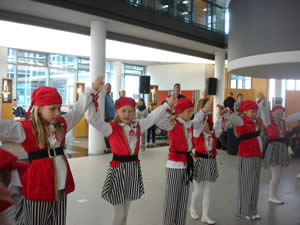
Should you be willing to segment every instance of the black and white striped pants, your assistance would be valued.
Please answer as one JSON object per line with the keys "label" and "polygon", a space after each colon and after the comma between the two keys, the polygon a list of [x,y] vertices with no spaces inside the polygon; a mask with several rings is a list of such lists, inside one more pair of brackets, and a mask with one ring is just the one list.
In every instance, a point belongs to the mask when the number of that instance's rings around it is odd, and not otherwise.
{"label": "black and white striped pants", "polygon": [[58,194],[59,194],[59,198],[58,201],[53,201],[49,202],[43,201],[36,201],[24,199],[24,225],[65,225],[66,223],[67,197],[64,190],[60,190]]}
{"label": "black and white striped pants", "polygon": [[257,214],[257,205],[259,190],[260,177],[261,161],[261,157],[244,157],[238,156],[237,160],[238,170],[238,187],[237,210],[237,215],[242,217],[249,216],[253,216]]}
{"label": "black and white striped pants", "polygon": [[187,174],[186,169],[166,168],[166,190],[164,206],[164,225],[184,225],[186,221],[187,205],[188,201],[189,189],[189,184],[190,183],[186,184],[187,178]]}

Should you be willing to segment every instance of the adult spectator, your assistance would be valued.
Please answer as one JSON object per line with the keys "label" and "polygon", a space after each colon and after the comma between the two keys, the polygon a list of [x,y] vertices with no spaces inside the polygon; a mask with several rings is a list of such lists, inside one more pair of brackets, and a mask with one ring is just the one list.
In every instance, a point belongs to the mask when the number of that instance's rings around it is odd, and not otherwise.
{"label": "adult spectator", "polygon": [[[147,110],[144,99],[142,98],[140,98],[137,103],[136,110],[136,119],[142,119],[147,117]],[[140,148],[143,152],[145,149],[146,133],[145,132],[141,134]]]}
{"label": "adult spectator", "polygon": [[[111,94],[111,85],[110,83],[106,83],[105,88],[105,121],[107,122],[111,122],[113,120],[115,113],[115,106],[114,101]],[[107,150],[108,151],[110,151],[110,147],[109,142],[107,137],[105,137],[105,142]]]}
{"label": "adult spectator", "polygon": [[233,111],[234,105],[236,101],[233,96],[234,95],[232,91],[230,91],[228,97],[224,100],[223,105],[226,107],[230,108],[231,111]]}
{"label": "adult spectator", "polygon": [[[264,107],[268,109],[269,110],[271,110],[271,105],[269,100],[264,96],[263,92],[259,92],[257,98],[256,97],[256,102],[257,104],[261,101],[265,102],[263,103]],[[257,117],[261,117],[260,110],[258,110],[257,115]]]}
{"label": "adult spectator", "polygon": [[[147,130],[147,147],[149,147],[156,146],[155,142],[156,138],[156,124],[155,124]],[[148,109],[147,113],[148,112],[149,115],[154,109],[154,105],[152,101],[149,105]],[[150,137],[152,137],[152,146],[150,142],[150,141]]]}
{"label": "adult spectator", "polygon": [[13,99],[13,115],[14,117],[18,117],[25,118],[26,112],[21,106],[18,106],[18,104],[17,99]]}
{"label": "adult spectator", "polygon": [[123,88],[123,90],[120,90],[119,93],[119,97],[126,97],[126,92]]}
{"label": "adult spectator", "polygon": [[202,94],[202,98],[199,99],[197,105],[196,111],[199,112],[200,110],[200,109],[204,108],[205,104],[207,103],[210,98],[207,92],[208,91],[203,91]]}
{"label": "adult spectator", "polygon": [[242,94],[238,94],[237,96],[237,100],[234,104],[234,112],[237,114],[239,114],[240,107],[242,102],[243,102],[243,95]]}
{"label": "adult spectator", "polygon": [[177,84],[174,84],[174,91],[175,95],[177,98],[178,99],[185,97],[185,96],[181,94],[181,85],[179,83],[175,83]]}

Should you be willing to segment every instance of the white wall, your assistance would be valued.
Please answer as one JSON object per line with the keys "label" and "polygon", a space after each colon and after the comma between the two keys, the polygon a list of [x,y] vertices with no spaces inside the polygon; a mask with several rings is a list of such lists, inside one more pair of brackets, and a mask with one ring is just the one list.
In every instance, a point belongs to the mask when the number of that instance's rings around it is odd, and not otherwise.
{"label": "white wall", "polygon": [[[7,77],[7,63],[8,48],[4,47],[2,47],[0,46],[0,82],[1,80],[0,87],[2,93],[2,80],[1,78],[6,77]],[[0,99],[0,119],[1,117],[1,103],[2,101],[0,97]]]}
{"label": "white wall", "polygon": [[164,64],[162,65],[153,65],[147,66],[146,71],[147,75],[151,75],[151,85],[159,85],[159,90],[172,90],[175,83],[181,83],[181,90],[205,90],[206,78],[212,75],[206,71],[212,71],[207,69],[207,67],[213,67],[213,65],[201,64]]}

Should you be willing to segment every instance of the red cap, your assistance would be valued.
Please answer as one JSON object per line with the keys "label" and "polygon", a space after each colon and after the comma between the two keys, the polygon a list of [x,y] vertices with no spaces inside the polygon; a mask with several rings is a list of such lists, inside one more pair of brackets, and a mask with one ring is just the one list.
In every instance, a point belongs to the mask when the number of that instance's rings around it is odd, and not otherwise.
{"label": "red cap", "polygon": [[189,108],[194,108],[194,105],[193,104],[188,98],[184,97],[185,98],[181,98],[177,100],[177,103],[175,107],[175,114],[179,114],[183,112],[185,110]]}
{"label": "red cap", "polygon": [[54,88],[43,86],[45,87],[40,87],[34,90],[34,91],[31,98],[31,103],[30,107],[27,112],[25,119],[27,119],[33,106],[42,106],[58,104],[62,104],[62,99],[60,95],[56,89]]}
{"label": "red cap", "polygon": [[127,105],[133,107],[135,111],[136,104],[135,100],[132,98],[126,97],[122,97],[118,99],[115,107],[115,111],[117,111],[120,107],[127,106]]}
{"label": "red cap", "polygon": [[0,149],[0,169],[12,170],[13,169],[17,168],[17,157],[12,154],[1,148]]}
{"label": "red cap", "polygon": [[253,110],[257,110],[258,108],[257,104],[255,104],[257,103],[251,100],[246,100],[242,102],[240,108],[239,112],[240,111],[241,112],[253,109]]}
{"label": "red cap", "polygon": [[271,111],[272,112],[276,111],[274,110],[283,109],[281,110],[285,111],[285,108],[280,105],[277,105],[273,106],[273,107]]}

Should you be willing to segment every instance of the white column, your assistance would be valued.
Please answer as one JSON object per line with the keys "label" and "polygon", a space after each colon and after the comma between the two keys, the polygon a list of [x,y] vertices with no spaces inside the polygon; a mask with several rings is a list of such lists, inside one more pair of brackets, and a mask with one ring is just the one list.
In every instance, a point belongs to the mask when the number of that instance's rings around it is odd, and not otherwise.
{"label": "white column", "polygon": [[[93,81],[100,75],[105,76],[105,61],[106,31],[104,22],[100,21],[91,21],[91,43],[90,50],[91,48],[90,61],[90,80]],[[104,154],[104,149],[105,143],[103,134],[97,131],[93,126],[89,125],[89,135],[88,140],[89,146],[88,150],[89,154]],[[101,114],[101,119],[104,120],[104,89],[99,95],[99,106]]]}
{"label": "white column", "polygon": [[114,100],[117,100],[119,97],[119,92],[121,89],[121,83],[122,67],[122,63],[121,61],[117,61],[116,63],[115,61],[114,76],[114,86],[112,87],[113,91],[113,96]]}
{"label": "white column", "polygon": [[282,83],[280,79],[275,79],[275,97],[282,97],[282,92],[281,94],[282,88]]}
{"label": "white column", "polygon": [[[1,78],[6,77],[7,77],[8,61],[8,48],[4,47],[0,47],[0,81],[2,82],[2,79]],[[0,99],[0,117],[1,119],[1,115],[2,101],[0,97]],[[0,89],[2,90],[1,88],[2,84],[1,82],[0,84]]]}
{"label": "white column", "polygon": [[225,52],[221,51],[217,51],[219,52],[215,52],[215,78],[219,79],[218,80],[217,85],[217,92],[215,97],[214,98],[214,120],[216,121],[218,110],[219,109],[215,106],[218,104],[223,105],[224,97],[225,79]]}

